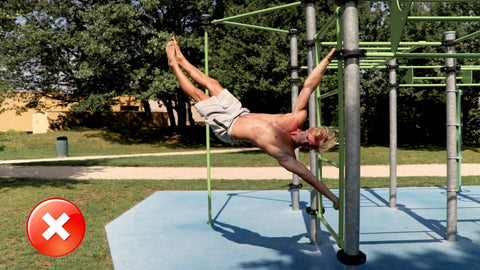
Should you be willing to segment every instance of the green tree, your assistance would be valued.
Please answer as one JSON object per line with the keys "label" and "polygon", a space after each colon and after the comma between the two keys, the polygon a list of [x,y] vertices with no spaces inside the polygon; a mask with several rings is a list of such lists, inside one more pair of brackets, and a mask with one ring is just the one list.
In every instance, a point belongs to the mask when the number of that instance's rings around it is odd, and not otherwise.
{"label": "green tree", "polygon": [[[105,4],[101,6],[84,1],[11,1],[19,4],[9,5],[10,23],[11,27],[2,32],[2,45],[0,57],[2,69],[2,81],[8,82],[9,90],[21,91],[25,90],[42,95],[60,99],[66,102],[82,102],[76,107],[95,112],[109,109],[112,98],[128,88],[130,83],[129,70],[132,59],[136,54],[122,41],[128,40],[124,34],[129,29],[134,28],[135,21],[126,20],[133,11],[128,9],[128,5],[116,5],[114,10],[111,4]],[[117,28],[101,28],[110,20],[118,23],[127,22]],[[96,14],[102,18],[95,18]]]}
{"label": "green tree", "polygon": [[[72,108],[76,111],[84,111],[95,112],[108,111],[118,96],[127,93],[133,93],[144,98],[156,98],[162,100],[166,105],[177,104],[177,109],[185,107],[186,99],[176,94],[178,87],[165,88],[173,85],[174,80],[168,70],[164,53],[164,46],[172,34],[181,35],[191,34],[196,26],[196,19],[201,14],[198,9],[201,3],[194,1],[158,1],[154,0],[132,1],[81,1],[60,0],[56,1],[7,1],[3,6],[2,21],[6,22],[1,30],[2,38],[0,52],[1,77],[3,89],[21,91],[25,90],[63,100],[67,103],[79,102]],[[204,5],[211,1],[202,1]],[[188,37],[194,40],[193,36]]]}

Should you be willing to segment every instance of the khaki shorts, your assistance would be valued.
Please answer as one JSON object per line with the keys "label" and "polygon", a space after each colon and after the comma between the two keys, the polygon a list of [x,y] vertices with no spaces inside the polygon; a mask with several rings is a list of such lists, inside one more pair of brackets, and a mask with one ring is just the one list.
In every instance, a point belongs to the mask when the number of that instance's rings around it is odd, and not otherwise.
{"label": "khaki shorts", "polygon": [[237,118],[250,112],[248,109],[242,107],[241,102],[236,98],[226,89],[225,89],[216,96],[213,96],[206,100],[198,102],[194,106],[204,121],[209,124],[216,136],[221,140],[228,143],[238,142],[231,136],[231,130]]}

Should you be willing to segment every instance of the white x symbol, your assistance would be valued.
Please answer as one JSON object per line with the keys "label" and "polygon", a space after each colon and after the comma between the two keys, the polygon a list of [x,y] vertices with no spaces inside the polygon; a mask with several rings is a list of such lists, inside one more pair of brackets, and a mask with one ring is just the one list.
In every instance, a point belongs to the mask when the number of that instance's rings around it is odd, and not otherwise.
{"label": "white x symbol", "polygon": [[64,240],[66,240],[70,235],[63,227],[63,226],[70,218],[67,214],[63,213],[56,221],[48,212],[41,218],[50,226],[42,235],[47,241],[56,233]]}

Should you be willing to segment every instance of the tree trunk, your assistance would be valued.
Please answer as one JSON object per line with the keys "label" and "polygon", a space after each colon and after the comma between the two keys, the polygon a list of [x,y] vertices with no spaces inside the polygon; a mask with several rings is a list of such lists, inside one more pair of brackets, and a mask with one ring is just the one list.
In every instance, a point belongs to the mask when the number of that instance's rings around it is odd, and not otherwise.
{"label": "tree trunk", "polygon": [[170,125],[170,126],[175,127],[177,126],[175,116],[173,111],[174,109],[171,102],[169,101],[164,101],[163,103],[165,106],[167,110],[167,114],[169,119]]}
{"label": "tree trunk", "polygon": [[187,119],[186,114],[187,116],[185,99],[181,98],[178,101],[177,106],[178,124],[179,127],[183,127],[186,126],[186,121]]}
{"label": "tree trunk", "polygon": [[195,126],[195,120],[193,118],[191,106],[190,102],[187,102],[187,114],[190,126]]}
{"label": "tree trunk", "polygon": [[150,105],[149,102],[149,100],[144,99],[141,101],[144,109],[144,120],[150,123],[153,123],[153,118]]}

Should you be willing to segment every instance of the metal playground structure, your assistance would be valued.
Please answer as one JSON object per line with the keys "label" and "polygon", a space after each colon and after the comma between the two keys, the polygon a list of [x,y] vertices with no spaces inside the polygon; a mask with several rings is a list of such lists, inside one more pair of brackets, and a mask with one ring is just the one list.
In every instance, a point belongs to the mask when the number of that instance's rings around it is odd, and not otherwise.
{"label": "metal playground structure", "polygon": [[[319,49],[323,46],[336,46],[338,53],[337,61],[332,61],[328,68],[338,71],[338,88],[332,91],[323,91],[320,85],[309,101],[309,127],[322,125],[321,101],[333,96],[338,97],[338,125],[339,161],[327,160],[310,151],[310,169],[322,182],[322,164],[328,163],[339,168],[339,193],[340,205],[338,213],[338,228],[336,232],[322,214],[322,199],[314,189],[310,190],[310,207],[307,209],[310,215],[310,242],[316,244],[320,242],[320,223],[324,224],[341,249],[337,254],[338,260],[351,269],[366,262],[366,255],[359,250],[360,213],[360,69],[387,69],[389,74],[390,150],[390,207],[396,207],[396,189],[397,107],[396,100],[398,87],[418,87],[445,86],[447,119],[446,127],[447,131],[447,170],[446,191],[447,211],[446,216],[447,224],[445,239],[449,241],[457,241],[457,193],[461,191],[461,109],[461,90],[456,87],[480,86],[479,82],[473,82],[472,71],[480,70],[480,66],[461,66],[461,76],[457,77],[460,69],[455,63],[458,58],[480,59],[480,53],[455,53],[455,44],[480,35],[480,31],[458,38],[452,29],[445,29],[443,41],[424,42],[402,42],[401,37],[407,22],[432,21],[480,21],[480,17],[422,17],[408,16],[412,2],[475,2],[475,0],[432,0],[428,1],[412,0],[390,0],[390,41],[366,42],[359,41],[358,1],[337,0],[338,7],[333,15],[317,33],[315,10],[315,0],[305,0],[292,3],[220,19],[212,19],[210,15],[203,15],[205,50],[205,72],[208,76],[208,26],[215,24],[222,24],[268,31],[290,35],[292,104],[294,105],[299,88],[297,45],[297,29],[279,29],[236,22],[237,19],[264,14],[301,5],[305,5],[306,23],[307,69],[309,74],[319,60]],[[397,60],[403,58],[437,58],[444,59],[445,65],[427,66],[406,66],[398,65]],[[207,176],[209,224],[212,225],[211,188],[209,129],[207,124]],[[301,187],[298,177],[294,175],[291,186],[293,210],[299,210],[299,199],[298,192]],[[414,77],[415,69],[439,69],[445,73],[445,77]],[[413,53],[415,49],[428,46],[445,46],[445,53]],[[397,69],[407,69],[407,84],[397,84]],[[322,41],[322,36],[333,27],[336,31],[336,41]],[[417,83],[416,80],[439,80],[444,79],[446,83]],[[456,84],[459,77],[463,83]]]}

